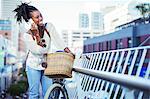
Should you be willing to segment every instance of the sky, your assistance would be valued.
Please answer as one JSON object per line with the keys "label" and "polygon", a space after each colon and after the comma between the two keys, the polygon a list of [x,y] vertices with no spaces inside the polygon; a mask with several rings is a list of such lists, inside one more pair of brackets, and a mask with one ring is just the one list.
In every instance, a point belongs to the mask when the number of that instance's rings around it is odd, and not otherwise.
{"label": "sky", "polygon": [[[56,29],[59,33],[63,30],[74,30],[78,29],[79,19],[79,13],[83,12],[100,11],[101,11],[101,9],[106,7],[107,6],[111,6],[123,4],[131,0],[27,0],[27,2],[31,2],[31,4],[38,8],[41,12],[44,18],[44,22],[51,22],[56,28]],[[150,0],[145,0],[148,1],[150,2]]]}

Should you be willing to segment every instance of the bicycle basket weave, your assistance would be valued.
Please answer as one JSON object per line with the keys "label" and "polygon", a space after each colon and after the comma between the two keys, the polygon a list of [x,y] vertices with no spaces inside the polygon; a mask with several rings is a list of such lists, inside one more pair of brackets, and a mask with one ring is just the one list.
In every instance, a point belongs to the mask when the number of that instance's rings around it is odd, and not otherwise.
{"label": "bicycle basket weave", "polygon": [[51,78],[71,78],[72,76],[72,68],[74,60],[73,55],[68,53],[62,52],[58,52],[56,53],[52,53],[47,55],[47,67],[44,72],[44,74]]}

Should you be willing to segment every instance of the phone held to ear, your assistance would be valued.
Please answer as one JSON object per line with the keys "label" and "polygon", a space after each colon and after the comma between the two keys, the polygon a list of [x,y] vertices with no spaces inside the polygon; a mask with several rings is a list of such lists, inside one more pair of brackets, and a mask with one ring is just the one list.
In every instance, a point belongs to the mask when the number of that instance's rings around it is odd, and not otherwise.
{"label": "phone held to ear", "polygon": [[31,18],[29,21],[31,31],[32,30],[37,30],[38,28],[38,27]]}
{"label": "phone held to ear", "polygon": [[31,24],[30,29],[31,33],[34,40],[36,40],[37,44],[38,45],[42,47],[46,47],[46,43],[44,38],[43,40],[40,36],[39,32],[38,27],[31,18],[29,21],[30,26]]}

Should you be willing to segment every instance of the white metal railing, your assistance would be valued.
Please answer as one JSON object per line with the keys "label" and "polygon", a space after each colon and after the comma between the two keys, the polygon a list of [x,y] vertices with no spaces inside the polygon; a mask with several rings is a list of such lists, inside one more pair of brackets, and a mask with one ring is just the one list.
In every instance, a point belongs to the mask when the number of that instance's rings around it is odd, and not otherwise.
{"label": "white metal railing", "polygon": [[139,46],[143,46],[144,44],[150,40],[150,36],[144,40]]}
{"label": "white metal railing", "polygon": [[130,99],[137,99],[150,98],[150,60],[149,62],[150,56],[150,46],[146,46],[144,47],[139,47],[133,48],[123,49],[108,51],[99,52],[93,53],[83,54],[81,59],[76,59],[75,62],[74,67],[74,71],[78,72],[80,73],[75,73],[75,82],[77,86],[76,93],[78,94],[74,95],[73,99],[89,99],[87,98],[94,99],[126,99],[130,97]]}
{"label": "white metal railing", "polygon": [[[130,88],[139,89],[145,91],[150,91],[150,80],[139,77],[132,76],[121,74],[112,73],[108,73],[103,71],[99,71],[93,70],[82,68],[74,68],[73,67],[74,71],[84,74],[88,75],[102,79],[112,82],[117,83]],[[135,83],[136,81],[136,85]]]}

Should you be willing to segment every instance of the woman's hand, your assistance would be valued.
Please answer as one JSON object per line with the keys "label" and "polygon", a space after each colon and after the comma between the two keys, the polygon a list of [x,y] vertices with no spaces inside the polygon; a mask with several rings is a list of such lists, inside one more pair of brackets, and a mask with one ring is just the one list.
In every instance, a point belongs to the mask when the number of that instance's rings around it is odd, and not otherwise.
{"label": "woman's hand", "polygon": [[38,28],[36,24],[34,23],[32,23],[31,26],[30,30],[34,36],[38,34]]}
{"label": "woman's hand", "polygon": [[74,59],[75,59],[75,54],[72,53],[68,47],[67,47],[63,50],[67,53],[68,53],[72,54]]}
{"label": "woman's hand", "polygon": [[31,26],[31,30],[37,30],[38,28],[36,24],[34,23],[32,23]]}
{"label": "woman's hand", "polygon": [[34,23],[31,24],[31,29],[30,29],[32,33],[36,38],[36,40],[37,44],[41,46],[42,47],[46,47],[45,40],[46,39],[41,39],[38,28],[38,26]]}
{"label": "woman's hand", "polygon": [[65,49],[64,47],[64,51],[67,53],[70,53],[71,52],[69,48],[67,47]]}

